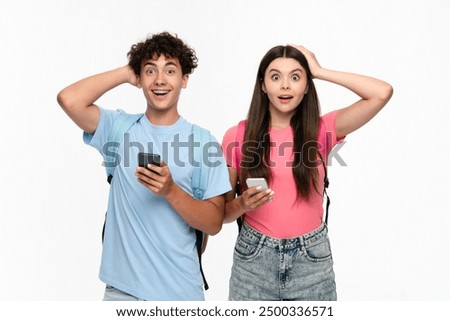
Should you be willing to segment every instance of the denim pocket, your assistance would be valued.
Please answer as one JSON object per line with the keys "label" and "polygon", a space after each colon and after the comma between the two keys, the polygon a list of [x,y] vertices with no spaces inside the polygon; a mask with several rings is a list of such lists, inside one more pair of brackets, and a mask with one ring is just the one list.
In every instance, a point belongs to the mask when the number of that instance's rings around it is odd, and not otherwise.
{"label": "denim pocket", "polygon": [[244,260],[249,260],[257,256],[261,249],[262,237],[254,235],[250,233],[244,233],[240,233],[238,237],[236,242],[234,251],[236,255],[240,258]]}
{"label": "denim pocket", "polygon": [[330,245],[329,241],[328,236],[319,239],[309,244],[304,247],[303,252],[305,254],[306,258],[313,262],[321,262],[326,261],[332,258],[331,248]]}

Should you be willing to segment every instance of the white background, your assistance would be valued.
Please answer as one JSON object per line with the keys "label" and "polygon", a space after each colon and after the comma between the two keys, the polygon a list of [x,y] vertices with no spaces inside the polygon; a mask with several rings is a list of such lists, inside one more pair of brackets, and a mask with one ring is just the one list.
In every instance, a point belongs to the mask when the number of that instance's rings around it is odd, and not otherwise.
{"label": "white background", "polygon": [[[143,40],[148,34],[163,31],[175,32],[196,50],[200,62],[182,95],[178,109],[188,120],[210,128],[220,142],[226,129],[245,117],[253,88],[257,66],[266,51],[277,44],[300,43],[313,51],[323,67],[370,75],[390,82],[395,90],[393,98],[373,121],[347,138],[347,144],[338,152],[349,166],[340,166],[336,161],[330,169],[332,206],[329,220],[339,300],[450,300],[450,237],[448,147],[449,40],[448,5],[444,0],[371,1],[207,0],[171,1],[62,1],[2,0],[0,4],[1,119],[0,134],[0,300],[101,300],[105,286],[98,278],[101,249],[101,233],[108,191],[100,155],[82,142],[81,132],[57,105],[56,94],[64,87],[84,77],[127,64],[126,54],[133,43]],[[207,300],[226,300],[237,225],[226,224],[221,233],[211,238],[203,261],[210,288],[206,293]],[[145,111],[145,101],[141,92],[132,86],[123,85],[103,96],[99,102],[102,106],[136,112]],[[355,95],[343,88],[316,80],[323,112],[346,106],[356,99]]]}

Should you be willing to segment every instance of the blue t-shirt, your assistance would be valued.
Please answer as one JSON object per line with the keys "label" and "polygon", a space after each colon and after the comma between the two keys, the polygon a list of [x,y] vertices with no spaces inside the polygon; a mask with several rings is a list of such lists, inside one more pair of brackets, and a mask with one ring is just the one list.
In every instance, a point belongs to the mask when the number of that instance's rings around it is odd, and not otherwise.
{"label": "blue t-shirt", "polygon": [[[149,152],[159,154],[170,170],[173,180],[189,194],[193,195],[191,181],[193,172],[192,151],[187,145],[193,126],[181,117],[175,124],[168,126],[154,126],[145,115],[132,126],[125,135],[118,152],[119,163],[116,167],[110,188],[100,273],[99,277],[103,282],[129,294],[145,300],[204,300],[203,283],[199,267],[198,255],[196,250],[194,229],[185,222],[163,197],[154,194],[137,181],[135,174],[138,152]],[[230,190],[228,171],[221,153],[220,144],[213,138],[207,159],[210,163],[208,185],[203,200],[223,194]],[[101,116],[97,129],[93,135],[84,132],[84,142],[95,148],[103,155],[108,149],[108,138],[113,122],[122,111],[113,111],[100,108]]]}

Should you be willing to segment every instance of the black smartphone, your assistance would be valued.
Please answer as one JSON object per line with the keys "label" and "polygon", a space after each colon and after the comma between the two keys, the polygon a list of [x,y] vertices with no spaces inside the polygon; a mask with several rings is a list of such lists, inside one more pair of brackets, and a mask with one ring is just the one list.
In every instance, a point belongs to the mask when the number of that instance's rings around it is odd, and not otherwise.
{"label": "black smartphone", "polygon": [[161,166],[161,159],[160,155],[151,153],[147,153],[139,152],[138,155],[138,166],[147,168],[147,165],[150,164],[158,166]]}

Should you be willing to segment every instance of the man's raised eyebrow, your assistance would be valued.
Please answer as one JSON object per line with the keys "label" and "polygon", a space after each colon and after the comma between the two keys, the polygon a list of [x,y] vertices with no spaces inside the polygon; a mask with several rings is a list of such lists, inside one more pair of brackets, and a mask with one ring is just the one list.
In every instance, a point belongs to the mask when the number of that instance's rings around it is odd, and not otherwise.
{"label": "man's raised eyebrow", "polygon": [[150,60],[149,60],[145,62],[144,65],[145,66],[149,65],[154,66],[155,66],[157,65]]}
{"label": "man's raised eyebrow", "polygon": [[169,62],[166,62],[165,66],[173,66],[178,67],[176,63],[171,61],[167,61]]}
{"label": "man's raised eyebrow", "polygon": [[[151,61],[153,60],[149,60],[143,64],[145,65],[143,66],[149,65],[153,66],[157,66],[157,64],[153,62]],[[169,61],[167,62],[166,62],[164,66],[166,67],[167,66],[174,66],[178,67],[177,66],[174,62]]]}

